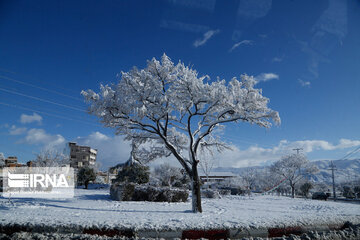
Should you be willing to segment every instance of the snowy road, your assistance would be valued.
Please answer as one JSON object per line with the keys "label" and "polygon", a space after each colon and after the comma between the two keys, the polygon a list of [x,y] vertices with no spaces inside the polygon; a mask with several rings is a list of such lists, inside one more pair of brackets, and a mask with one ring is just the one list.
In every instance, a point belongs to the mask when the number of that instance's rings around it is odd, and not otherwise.
{"label": "snowy road", "polygon": [[360,205],[344,203],[319,201],[307,199],[293,199],[285,197],[269,196],[256,196],[252,197],[230,196],[219,199],[203,199],[203,214],[194,214],[190,212],[191,206],[190,202],[182,203],[121,202],[113,201],[109,198],[108,190],[89,190],[77,189],[74,199],[55,200],[35,199],[13,199],[11,203],[6,199],[0,197],[0,224],[7,224],[12,223],[25,224],[66,225],[73,224],[83,226],[94,226],[119,227],[141,229],[165,229],[169,230],[203,228],[227,228],[252,227],[257,228],[308,225],[335,224],[350,221],[354,223],[360,223]]}

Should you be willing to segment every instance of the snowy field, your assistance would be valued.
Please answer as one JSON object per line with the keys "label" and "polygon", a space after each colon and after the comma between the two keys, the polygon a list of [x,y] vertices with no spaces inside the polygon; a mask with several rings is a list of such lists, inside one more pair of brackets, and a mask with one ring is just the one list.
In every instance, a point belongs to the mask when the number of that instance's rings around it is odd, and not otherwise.
{"label": "snowy field", "polygon": [[95,190],[76,189],[74,199],[53,200],[37,199],[14,199],[10,200],[0,197],[0,224],[18,223],[23,224],[67,225],[73,224],[83,226],[93,226],[142,229],[162,229],[166,230],[208,228],[235,228],[244,227],[248,228],[275,227],[309,225],[335,224],[350,221],[354,223],[360,223],[360,204],[354,204],[302,199],[292,199],[287,197],[267,196],[254,196],[250,197],[230,196],[219,199],[203,199],[203,214],[194,214],[190,212],[191,206],[190,201],[183,203],[122,202],[109,200],[109,193],[107,189]]}

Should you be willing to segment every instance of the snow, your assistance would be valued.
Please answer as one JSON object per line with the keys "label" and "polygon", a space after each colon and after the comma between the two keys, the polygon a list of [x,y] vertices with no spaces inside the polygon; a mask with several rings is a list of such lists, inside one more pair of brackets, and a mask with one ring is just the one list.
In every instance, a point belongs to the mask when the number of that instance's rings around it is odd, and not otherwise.
{"label": "snow", "polygon": [[155,230],[161,229],[166,230],[206,228],[255,228],[310,225],[339,224],[349,221],[360,224],[360,204],[355,204],[305,199],[294,199],[279,196],[259,195],[250,197],[236,196],[228,196],[221,199],[203,199],[203,213],[192,214],[190,201],[183,203],[126,202],[110,201],[108,189],[87,190],[83,189],[76,189],[74,199],[12,199],[0,198],[0,224],[26,224],[58,226],[78,225],[84,227],[101,227],[132,228],[136,230],[150,229]]}

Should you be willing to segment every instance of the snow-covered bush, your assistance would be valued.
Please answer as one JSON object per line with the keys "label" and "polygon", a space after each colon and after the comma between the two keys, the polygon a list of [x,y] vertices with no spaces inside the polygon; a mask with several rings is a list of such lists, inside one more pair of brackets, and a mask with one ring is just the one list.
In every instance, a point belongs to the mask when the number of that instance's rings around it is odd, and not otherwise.
{"label": "snow-covered bush", "polygon": [[209,189],[202,189],[201,192],[201,196],[205,198],[220,198],[220,194],[217,190]]}
{"label": "snow-covered bush", "polygon": [[156,187],[146,184],[141,185],[133,183],[127,182],[117,184],[113,184],[110,189],[110,193],[111,199],[119,201],[140,201],[163,202],[183,202],[187,201],[189,194],[187,190],[167,187]]}
{"label": "snow-covered bush", "polygon": [[222,189],[218,189],[219,194],[222,195],[232,195],[231,192],[232,194],[231,188],[220,188]]}
{"label": "snow-covered bush", "polygon": [[243,179],[239,177],[235,177],[233,178],[229,178],[224,180],[217,184],[218,192],[219,190],[220,195],[238,195],[245,194],[246,191],[245,191]]}

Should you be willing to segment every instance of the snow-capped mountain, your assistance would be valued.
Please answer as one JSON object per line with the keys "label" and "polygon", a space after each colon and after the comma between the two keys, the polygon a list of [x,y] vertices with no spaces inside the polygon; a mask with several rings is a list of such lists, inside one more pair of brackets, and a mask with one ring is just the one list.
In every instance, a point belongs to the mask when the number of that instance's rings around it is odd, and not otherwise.
{"label": "snow-capped mountain", "polygon": [[[347,182],[357,180],[360,178],[360,159],[346,159],[344,160],[334,160],[333,162],[336,167],[335,176],[335,181],[338,183]],[[311,162],[319,168],[319,172],[311,176],[311,179],[317,182],[323,182],[329,184],[332,182],[331,172],[330,167],[331,161],[327,160],[320,160]],[[213,169],[213,172],[231,172],[235,174],[240,175],[244,172],[249,168],[254,169],[262,170],[267,167],[250,167],[248,168],[217,168]]]}

